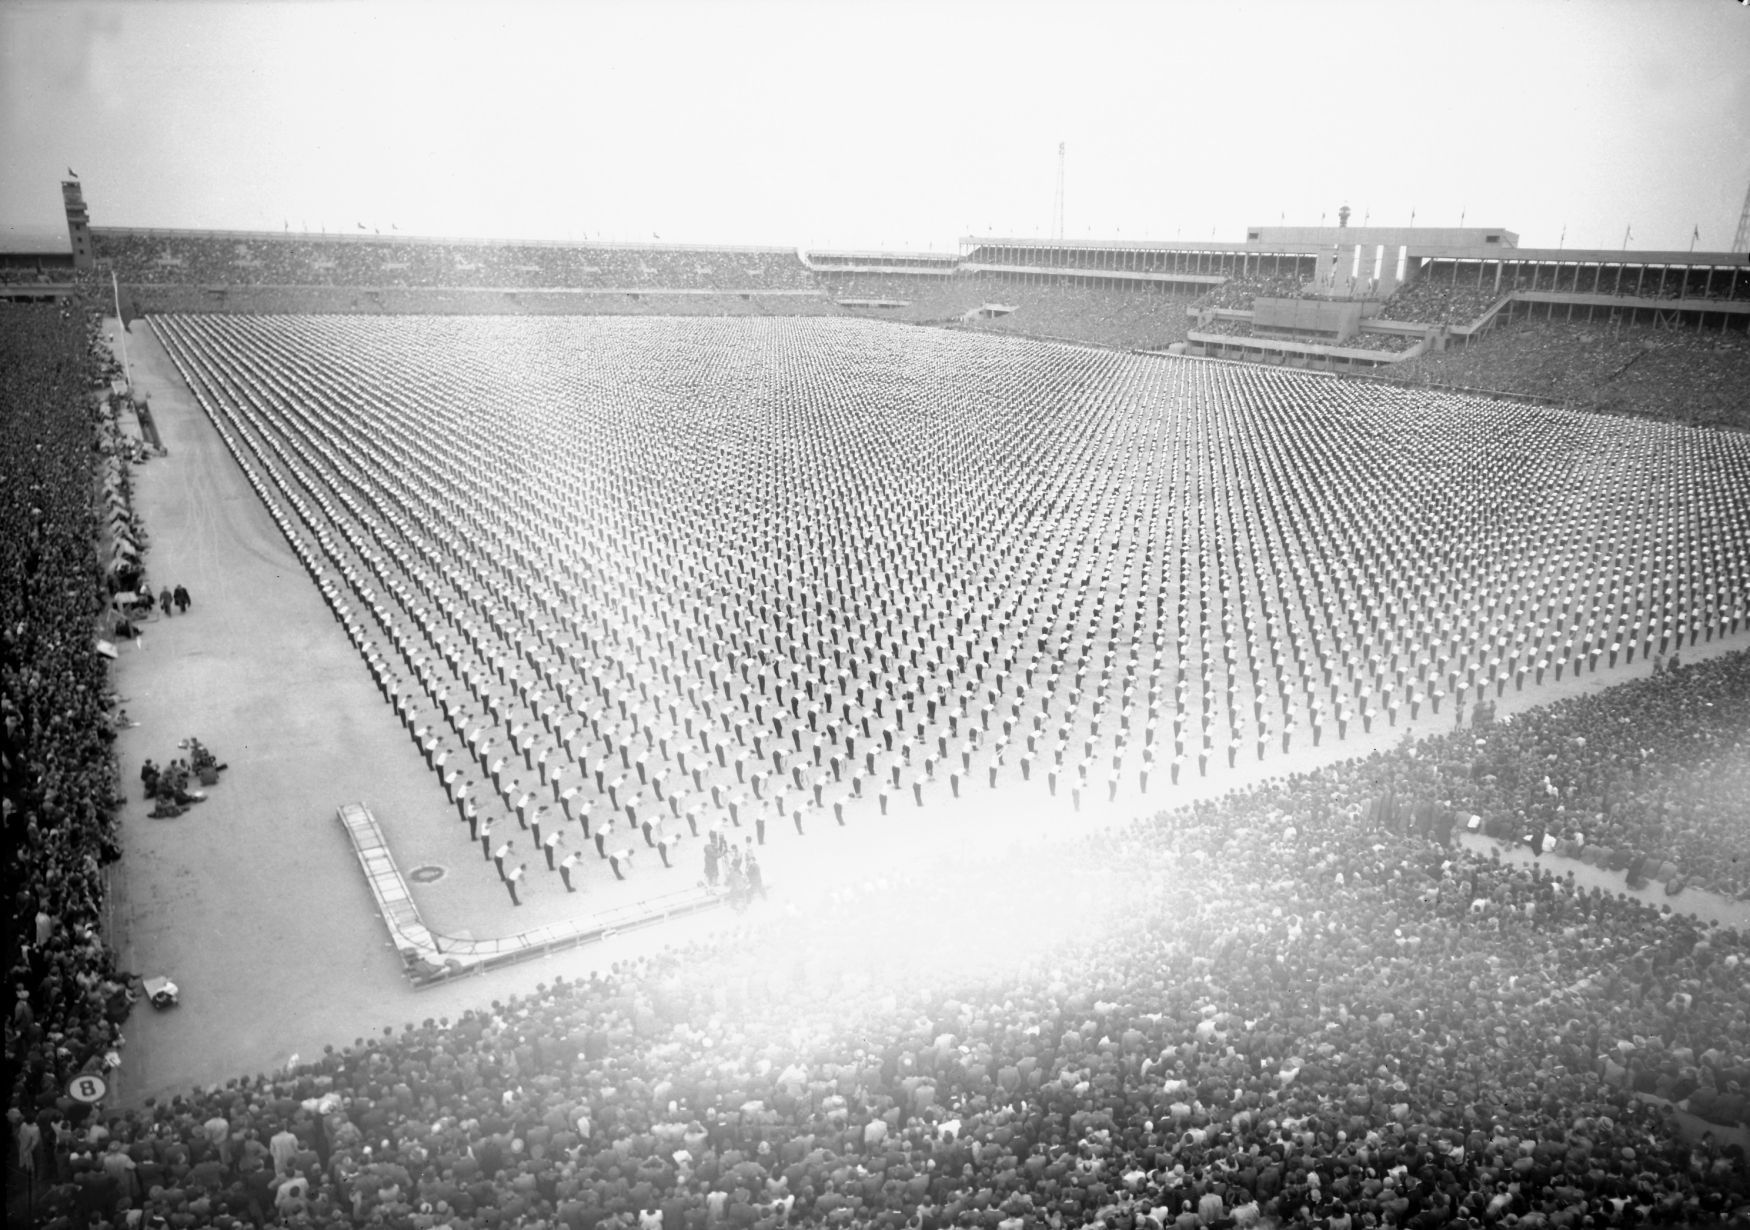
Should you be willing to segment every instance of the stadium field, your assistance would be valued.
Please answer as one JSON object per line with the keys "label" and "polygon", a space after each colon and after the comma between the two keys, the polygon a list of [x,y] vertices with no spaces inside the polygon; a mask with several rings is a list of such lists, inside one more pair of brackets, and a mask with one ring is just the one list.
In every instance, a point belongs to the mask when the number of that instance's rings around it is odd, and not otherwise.
{"label": "stadium field", "polygon": [[[177,710],[214,715],[214,696],[232,694],[224,722],[282,730],[283,712],[248,700],[320,662],[271,810],[240,841],[313,854],[303,912],[326,928],[299,943],[347,953],[345,1012],[310,1011],[301,1031],[473,1001],[484,983],[407,998],[369,914],[332,808],[361,797],[374,805],[400,865],[446,872],[413,891],[426,920],[449,935],[498,935],[694,884],[710,829],[754,846],[786,892],[911,858],[961,856],[1006,832],[1036,835],[1170,805],[1452,726],[1457,700],[1495,699],[1502,713],[1647,671],[1649,653],[1700,657],[1743,643],[1750,458],[1745,436],[1297,373],[843,320],[164,317],[150,326],[164,344],[153,397],[195,396],[158,414],[176,434],[168,467],[202,467],[228,494],[192,502],[215,541],[241,523],[254,528],[230,594],[239,643],[305,629],[253,678],[236,673],[178,693]],[[145,1089],[285,1060],[266,1024],[252,1042],[159,1064],[140,1046]],[[516,908],[453,801],[467,780],[478,812],[515,840],[529,875]],[[580,855],[579,894],[566,894],[519,822],[544,805],[546,830]],[[150,468],[141,493],[171,552],[190,537],[151,508],[171,474]],[[159,952],[210,963],[215,948],[164,934]],[[168,928],[182,906],[139,899],[135,916]],[[258,966],[214,971],[214,985],[260,986]],[[254,470],[264,514],[213,427]],[[623,882],[601,855],[615,846],[634,851]],[[137,1023],[166,1053],[178,1046],[154,1019]],[[205,926],[224,932],[226,906],[216,897]],[[210,718],[193,732],[230,752]],[[664,869],[647,821],[676,866]]]}

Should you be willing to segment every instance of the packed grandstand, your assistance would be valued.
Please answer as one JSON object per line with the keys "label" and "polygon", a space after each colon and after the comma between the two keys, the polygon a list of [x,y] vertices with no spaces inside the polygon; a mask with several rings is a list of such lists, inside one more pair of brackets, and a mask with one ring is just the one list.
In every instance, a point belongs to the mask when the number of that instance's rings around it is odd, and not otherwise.
{"label": "packed grandstand", "polygon": [[[853,315],[1150,351],[1172,351],[1545,397],[1578,406],[1725,425],[1750,424],[1750,364],[1743,347],[1750,306],[1750,271],[1737,255],[1585,253],[1504,249],[1463,256],[1444,246],[1403,250],[1414,269],[1371,294],[1334,268],[1319,244],[1205,244],[1064,248],[1024,241],[963,240],[959,254],[803,252],[792,249],[427,239],[395,235],[203,232],[98,227],[91,231],[96,259],[120,276],[124,317],[148,311],[616,315]],[[1360,330],[1342,339],[1257,326],[1259,301],[1344,299],[1369,298]],[[1342,251],[1372,252],[1364,231],[1328,229]],[[1597,342],[1572,372],[1558,371],[1562,357]]]}
{"label": "packed grandstand", "polygon": [[[99,323],[107,298],[88,274],[61,305],[2,307],[6,836],[13,893],[4,944],[18,1000],[6,1026],[9,1215],[46,1226],[775,1227],[1566,1226],[1719,1224],[1745,1207],[1750,1075],[1750,936],[1688,912],[1699,896],[1733,910],[1750,892],[1750,654],[1678,659],[1741,643],[1750,614],[1750,359],[1740,315],[1700,306],[1667,318],[1513,296],[1456,265],[1385,296],[1379,318],[1468,336],[1373,334],[1390,379],[1354,380],[1294,367],[1121,352],[1199,349],[1193,335],[1249,340],[1257,301],[1320,296],[1316,281],[1199,253],[1188,282],[1127,283],[1113,271],[972,273],[795,252],[97,231],[96,257],[172,358],[380,687],[384,717],[471,767],[442,790],[517,826],[530,774],[579,832],[830,824],[836,807],[946,807],[965,790],[1017,781],[1135,816],[1097,840],[993,851],[976,873],[926,864],[843,887],[812,926],[757,909],[712,939],[352,1041],[272,1074],[228,1073],[169,1097],[96,1109],[67,1095],[72,1079],[126,1065],[124,1031],[141,989],[106,932],[111,874],[126,854],[116,694],[92,632],[114,628],[114,590],[152,565],[130,480],[143,426]],[[1615,685],[1344,759],[1345,738],[1554,684],[1565,677]],[[1633,296],[1729,306],[1750,281],[1685,272]],[[1533,294],[1621,295],[1579,267],[1546,271]],[[1227,794],[1175,804],[1170,785],[1251,765]],[[639,317],[562,324],[432,318],[525,311]],[[1263,778],[1289,750],[1323,742],[1329,764]],[[1539,863],[1493,854],[1465,833],[1547,854]],[[677,314],[864,319],[677,321]]]}

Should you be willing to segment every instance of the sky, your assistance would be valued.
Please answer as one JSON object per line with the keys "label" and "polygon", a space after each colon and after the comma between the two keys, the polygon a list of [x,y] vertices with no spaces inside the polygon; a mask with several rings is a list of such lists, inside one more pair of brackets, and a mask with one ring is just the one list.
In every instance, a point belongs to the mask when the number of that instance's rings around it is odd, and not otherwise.
{"label": "sky", "polygon": [[1750,7],[1735,0],[1238,0],[1060,3],[880,0],[646,0],[602,3],[130,2],[0,0],[0,243],[67,249],[58,183],[77,170],[94,225],[525,238],[684,242],[947,251],[965,234],[1051,235],[1061,142],[1066,238],[1242,240],[1248,224],[1319,225],[1349,203],[1354,224],[1508,227],[1525,247],[1687,249],[1729,249],[1750,180]]}

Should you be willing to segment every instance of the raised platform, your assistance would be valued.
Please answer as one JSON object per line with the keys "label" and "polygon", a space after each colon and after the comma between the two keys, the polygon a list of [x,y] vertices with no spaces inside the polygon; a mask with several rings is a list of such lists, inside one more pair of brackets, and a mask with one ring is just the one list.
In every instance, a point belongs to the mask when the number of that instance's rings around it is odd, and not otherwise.
{"label": "raised platform", "polygon": [[500,938],[480,939],[439,935],[425,925],[373,814],[361,803],[342,804],[337,814],[350,839],[378,909],[401,959],[405,975],[418,988],[517,962],[602,941],[622,932],[723,905],[725,895],[698,887],[560,923],[554,923]]}

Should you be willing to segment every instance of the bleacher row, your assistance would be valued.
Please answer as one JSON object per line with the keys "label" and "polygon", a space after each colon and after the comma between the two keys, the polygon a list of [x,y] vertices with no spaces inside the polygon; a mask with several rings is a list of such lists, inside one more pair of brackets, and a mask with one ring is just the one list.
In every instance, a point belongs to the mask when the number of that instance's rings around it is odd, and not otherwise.
{"label": "bleacher row", "polygon": [[605,288],[744,291],[813,289],[809,273],[793,251],[495,243],[444,242],[371,238],[315,239],[290,237],[132,231],[98,228],[92,230],[96,259],[115,268],[124,283],[147,285],[176,284],[247,286],[337,286],[415,288]]}
{"label": "bleacher row", "polygon": [[1513,390],[1617,413],[1641,415],[1675,422],[1750,430],[1750,339],[1741,331],[1723,334],[1714,331],[1513,319],[1498,325],[1482,341],[1421,356],[1394,370],[1395,376],[1444,384]]}
{"label": "bleacher row", "polygon": [[[714,325],[705,336],[658,322],[576,323],[544,342],[588,361],[566,378],[519,376],[505,363],[535,341],[499,326],[387,327],[381,321],[193,318],[165,321],[165,333],[209,396],[249,429],[250,447],[296,478],[343,614],[391,649],[362,648],[386,691],[455,794],[479,762],[483,805],[522,821],[549,790],[576,822],[637,830],[652,816],[804,823],[891,796],[911,806],[1002,777],[1115,800],[1249,760],[1443,704],[1634,662],[1743,627],[1750,556],[1750,454],[1737,438],[1271,372],[1136,359],[1023,342],[887,331],[847,322]],[[691,393],[710,371],[716,412],[696,418]],[[906,374],[928,356],[946,383],[919,386]],[[450,344],[449,370],[499,374],[450,379],[429,347]],[[775,368],[740,357],[777,344]]]}

